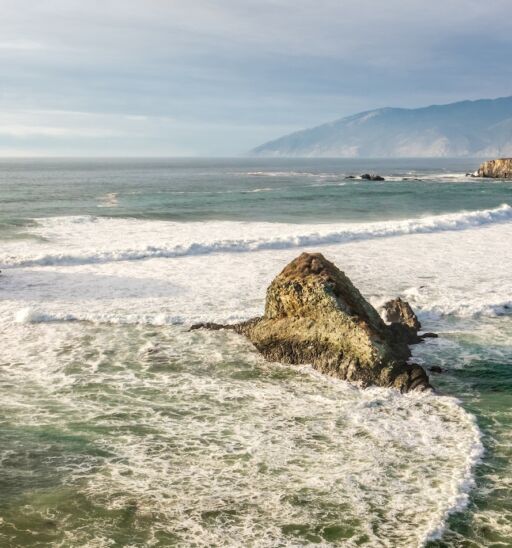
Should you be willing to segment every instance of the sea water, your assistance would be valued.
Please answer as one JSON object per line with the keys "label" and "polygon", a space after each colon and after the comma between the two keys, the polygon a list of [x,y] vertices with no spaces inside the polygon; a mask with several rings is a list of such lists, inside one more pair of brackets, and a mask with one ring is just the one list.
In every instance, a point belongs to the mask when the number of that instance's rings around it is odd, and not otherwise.
{"label": "sea water", "polygon": [[[479,162],[468,160],[188,160],[4,160],[0,162],[0,432],[0,546],[377,546],[387,547],[512,546],[512,257],[512,182],[468,178]],[[234,333],[187,331],[197,321],[234,322],[262,314],[267,284],[293,257],[305,251],[319,251],[338,265],[377,308],[390,297],[403,296],[416,309],[425,330],[441,335],[413,348],[414,360],[428,368],[439,365],[445,372],[429,375],[437,393],[402,395],[390,389],[363,389],[317,374],[310,368],[267,363],[246,340]],[[375,171],[387,179],[381,183],[347,177]]]}

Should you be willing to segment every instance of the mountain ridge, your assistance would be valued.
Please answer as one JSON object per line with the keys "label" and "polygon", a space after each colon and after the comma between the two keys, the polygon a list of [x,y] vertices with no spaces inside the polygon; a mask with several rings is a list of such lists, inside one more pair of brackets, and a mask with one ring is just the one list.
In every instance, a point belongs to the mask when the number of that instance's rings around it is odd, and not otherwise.
{"label": "mountain ridge", "polygon": [[467,100],[441,105],[436,104],[418,108],[387,107],[364,111],[310,128],[303,129],[267,142],[250,151],[250,155],[280,157],[397,157],[478,157],[512,155],[512,96],[493,99]]}

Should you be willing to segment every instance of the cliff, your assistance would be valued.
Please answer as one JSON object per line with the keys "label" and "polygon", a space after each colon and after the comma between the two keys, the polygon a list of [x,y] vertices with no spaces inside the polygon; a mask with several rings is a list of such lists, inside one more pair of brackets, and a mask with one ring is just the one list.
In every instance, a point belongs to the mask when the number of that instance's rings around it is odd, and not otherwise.
{"label": "cliff", "polygon": [[512,179],[512,158],[500,158],[502,159],[489,160],[480,165],[477,173],[478,177]]}

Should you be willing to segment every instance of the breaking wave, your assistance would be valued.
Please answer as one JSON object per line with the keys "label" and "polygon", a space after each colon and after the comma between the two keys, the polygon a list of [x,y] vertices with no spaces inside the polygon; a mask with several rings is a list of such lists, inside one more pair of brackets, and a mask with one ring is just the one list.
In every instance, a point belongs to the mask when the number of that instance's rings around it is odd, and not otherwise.
{"label": "breaking wave", "polygon": [[[361,224],[313,225],[291,225],[275,223],[255,223],[215,222],[215,231],[210,230],[210,223],[175,223],[160,221],[149,221],[151,226],[138,245],[133,245],[129,230],[126,238],[115,241],[116,247],[110,244],[85,249],[78,247],[67,252],[58,252],[52,249],[49,253],[20,255],[5,253],[0,258],[0,262],[4,268],[37,266],[94,264],[121,261],[134,261],[152,258],[168,258],[221,253],[234,253],[297,248],[320,245],[339,244],[356,241],[405,235],[434,233],[472,229],[488,225],[512,221],[512,207],[506,203],[493,209],[479,210],[402,220]],[[74,224],[68,231],[76,230],[77,225],[93,224],[97,233],[99,223],[106,223],[105,231],[123,231],[123,226],[113,226],[108,223],[141,223],[131,219],[99,219],[92,217],[73,217],[42,221],[44,234],[44,223],[60,222],[59,229],[63,229],[62,223]],[[159,240],[159,245],[147,245],[147,241]],[[163,240],[159,227],[169,236]],[[228,237],[234,233],[243,234],[240,238]],[[137,229],[131,225],[131,232],[136,233]]]}

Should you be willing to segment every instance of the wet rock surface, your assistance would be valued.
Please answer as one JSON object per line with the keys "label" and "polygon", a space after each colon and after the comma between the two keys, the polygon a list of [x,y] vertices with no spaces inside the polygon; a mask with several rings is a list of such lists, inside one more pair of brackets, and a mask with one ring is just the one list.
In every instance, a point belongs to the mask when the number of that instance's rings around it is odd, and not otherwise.
{"label": "wet rock surface", "polygon": [[421,324],[408,302],[405,301],[400,298],[396,298],[385,303],[383,307],[385,318],[390,324],[390,328],[397,338],[403,338],[407,344],[415,344],[421,341],[418,332],[421,328]]}
{"label": "wet rock surface", "polygon": [[372,174],[366,173],[361,175],[361,179],[365,180],[376,181],[383,181],[386,179],[385,178],[377,174]]}
{"label": "wet rock surface", "polygon": [[373,306],[368,303],[346,275],[319,253],[303,253],[284,268],[268,287],[264,317],[225,327],[246,335],[267,360],[293,364],[312,364],[318,371],[365,386],[394,387],[402,391],[430,388],[428,377],[423,368],[407,361],[411,355],[406,341],[402,335],[398,336],[382,319]]}

